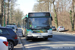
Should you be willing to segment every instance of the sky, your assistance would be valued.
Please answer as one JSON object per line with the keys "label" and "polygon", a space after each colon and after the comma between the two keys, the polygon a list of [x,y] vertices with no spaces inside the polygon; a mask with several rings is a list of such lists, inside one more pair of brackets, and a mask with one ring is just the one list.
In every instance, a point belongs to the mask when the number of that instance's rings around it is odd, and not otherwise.
{"label": "sky", "polygon": [[34,4],[37,3],[36,0],[17,0],[16,4],[18,4],[14,7],[17,9],[18,7],[22,12],[23,10],[24,15],[28,13],[28,12],[32,12]]}

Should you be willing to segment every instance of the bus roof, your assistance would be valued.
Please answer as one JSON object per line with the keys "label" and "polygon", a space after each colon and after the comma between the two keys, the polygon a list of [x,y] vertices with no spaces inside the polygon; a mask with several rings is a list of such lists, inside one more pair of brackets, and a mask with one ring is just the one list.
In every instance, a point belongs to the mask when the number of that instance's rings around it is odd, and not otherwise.
{"label": "bus roof", "polygon": [[31,12],[27,14],[36,13],[51,13],[49,12]]}

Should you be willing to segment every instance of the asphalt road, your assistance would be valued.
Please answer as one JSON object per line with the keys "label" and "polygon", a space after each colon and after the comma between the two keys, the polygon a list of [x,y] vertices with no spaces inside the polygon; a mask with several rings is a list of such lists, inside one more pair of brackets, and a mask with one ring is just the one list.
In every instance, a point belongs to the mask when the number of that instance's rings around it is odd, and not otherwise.
{"label": "asphalt road", "polygon": [[20,37],[22,34],[19,28],[16,33],[18,38],[18,43],[16,46],[15,45],[13,50],[23,50],[24,47],[21,41],[21,37]]}
{"label": "asphalt road", "polygon": [[38,39],[40,40],[36,39],[32,41],[32,40],[27,41],[25,38],[26,37],[21,37],[20,42],[22,43],[20,45],[18,44],[20,47],[15,48],[16,46],[14,48],[14,50],[19,50],[17,49],[24,50],[75,50],[75,35],[67,34],[61,33],[53,32],[53,38],[49,38],[48,40]]}

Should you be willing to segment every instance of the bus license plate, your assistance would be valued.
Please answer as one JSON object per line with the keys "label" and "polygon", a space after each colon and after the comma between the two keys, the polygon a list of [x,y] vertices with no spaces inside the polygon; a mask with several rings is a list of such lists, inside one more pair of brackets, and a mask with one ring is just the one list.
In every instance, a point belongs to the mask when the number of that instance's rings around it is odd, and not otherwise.
{"label": "bus license plate", "polygon": [[43,36],[38,36],[38,38],[43,38]]}

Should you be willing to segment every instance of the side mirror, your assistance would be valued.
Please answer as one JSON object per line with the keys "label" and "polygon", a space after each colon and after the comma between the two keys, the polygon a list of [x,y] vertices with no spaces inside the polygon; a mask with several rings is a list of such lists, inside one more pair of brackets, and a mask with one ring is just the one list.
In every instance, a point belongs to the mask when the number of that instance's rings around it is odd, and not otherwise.
{"label": "side mirror", "polygon": [[52,15],[51,17],[51,21],[53,21]]}
{"label": "side mirror", "polygon": [[29,18],[25,17],[25,22],[27,22],[27,19]]}
{"label": "side mirror", "polygon": [[27,22],[27,20],[24,21]]}

